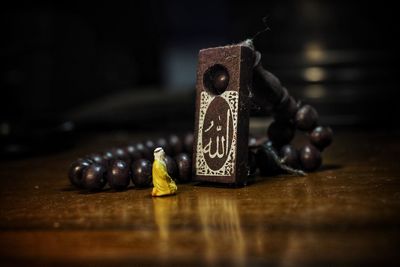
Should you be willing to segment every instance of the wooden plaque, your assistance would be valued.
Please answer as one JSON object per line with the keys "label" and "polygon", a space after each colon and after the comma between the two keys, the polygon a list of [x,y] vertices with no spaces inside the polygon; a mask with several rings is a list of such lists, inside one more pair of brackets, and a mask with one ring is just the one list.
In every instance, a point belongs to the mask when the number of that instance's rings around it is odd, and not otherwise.
{"label": "wooden plaque", "polygon": [[[200,50],[197,74],[196,93],[196,104],[193,159],[193,172],[194,180],[201,181],[235,184],[244,184],[248,174],[247,162],[248,150],[249,112],[250,108],[249,97],[252,80],[252,72],[254,61],[253,50],[241,44]],[[220,78],[222,72],[224,79]]]}

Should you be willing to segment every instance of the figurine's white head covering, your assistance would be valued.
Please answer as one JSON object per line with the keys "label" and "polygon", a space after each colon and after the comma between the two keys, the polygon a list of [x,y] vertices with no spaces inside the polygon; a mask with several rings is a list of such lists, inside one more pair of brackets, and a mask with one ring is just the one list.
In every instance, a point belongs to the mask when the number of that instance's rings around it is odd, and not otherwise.
{"label": "figurine's white head covering", "polygon": [[162,162],[165,163],[165,153],[162,147],[157,147],[154,151],[154,159]]}

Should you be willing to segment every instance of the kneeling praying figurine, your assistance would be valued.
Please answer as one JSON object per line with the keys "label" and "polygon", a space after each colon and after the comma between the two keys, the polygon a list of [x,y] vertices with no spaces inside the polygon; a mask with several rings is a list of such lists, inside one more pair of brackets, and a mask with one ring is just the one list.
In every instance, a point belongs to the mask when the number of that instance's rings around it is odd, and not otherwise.
{"label": "kneeling praying figurine", "polygon": [[152,196],[163,196],[172,195],[177,192],[177,187],[173,179],[168,175],[167,168],[165,158],[165,154],[164,150],[160,147],[159,147],[154,150],[154,161],[152,169],[153,185]]}

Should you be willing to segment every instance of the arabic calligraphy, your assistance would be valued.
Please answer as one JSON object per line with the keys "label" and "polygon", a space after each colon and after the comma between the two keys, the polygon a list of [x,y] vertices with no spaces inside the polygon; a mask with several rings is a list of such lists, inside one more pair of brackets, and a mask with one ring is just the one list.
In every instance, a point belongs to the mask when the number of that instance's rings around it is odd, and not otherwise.
{"label": "arabic calligraphy", "polygon": [[213,170],[218,170],[224,167],[229,155],[231,151],[234,128],[232,111],[228,102],[222,97],[218,96],[211,100],[206,110],[205,109],[204,119],[202,123],[202,134],[201,149],[203,157],[209,168]]}
{"label": "arabic calligraphy", "polygon": [[[213,154],[212,150],[213,142],[213,137],[209,137],[209,141],[203,149],[203,153],[206,154],[212,159],[216,157],[221,158],[226,157],[229,151],[228,149],[229,147],[229,134],[230,112],[229,108],[226,112],[226,135],[224,136],[217,135],[214,140],[216,145],[215,147],[215,151]],[[212,119],[210,125],[204,132],[207,132],[211,130],[214,125],[214,121]],[[221,132],[222,126],[223,125],[219,125],[215,128],[217,132]],[[218,116],[219,123],[221,122],[221,118],[222,117]]]}

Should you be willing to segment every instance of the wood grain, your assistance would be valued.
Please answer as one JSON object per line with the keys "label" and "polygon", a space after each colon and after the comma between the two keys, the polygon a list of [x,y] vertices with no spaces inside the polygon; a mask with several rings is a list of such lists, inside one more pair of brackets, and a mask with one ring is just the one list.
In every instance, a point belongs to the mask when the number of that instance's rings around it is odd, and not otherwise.
{"label": "wood grain", "polygon": [[397,159],[400,143],[397,135],[384,133],[337,133],[334,146],[324,153],[324,169],[304,177],[285,176],[264,178],[259,177],[255,183],[243,188],[212,187],[193,183],[179,186],[179,193],[172,197],[154,199],[150,197],[151,189],[139,190],[132,188],[124,192],[114,192],[110,190],[92,194],[76,191],[68,185],[66,170],[71,160],[78,156],[124,141],[122,136],[99,135],[75,149],[59,154],[22,160],[0,162],[0,265],[111,266],[123,265],[130,266],[172,265],[201,266],[208,265],[255,266],[268,264],[282,266],[321,265],[325,266],[396,265],[400,258],[398,251],[400,232],[400,166]]}

